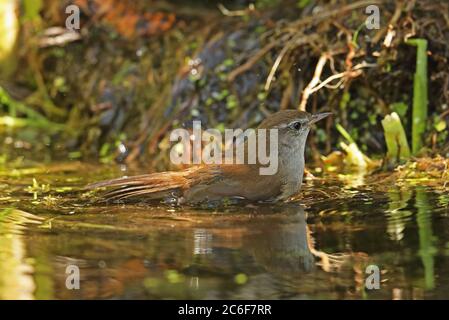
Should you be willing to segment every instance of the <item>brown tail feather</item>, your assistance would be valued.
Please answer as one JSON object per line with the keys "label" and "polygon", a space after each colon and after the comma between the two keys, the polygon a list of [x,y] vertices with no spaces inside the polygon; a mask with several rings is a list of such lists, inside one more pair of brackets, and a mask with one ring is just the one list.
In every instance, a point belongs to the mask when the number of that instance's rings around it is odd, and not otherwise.
{"label": "brown tail feather", "polygon": [[108,188],[109,190],[102,195],[104,199],[114,200],[129,198],[144,195],[151,198],[161,198],[172,193],[182,192],[188,188],[199,183],[207,183],[215,179],[219,170],[210,168],[204,170],[204,167],[199,166],[189,168],[185,170],[176,172],[164,172],[112,179],[91,184],[86,187],[88,189]]}
{"label": "brown tail feather", "polygon": [[184,172],[163,172],[158,173],[121,178],[103,181],[97,183],[91,184],[86,187],[88,189],[109,188],[111,189],[102,195],[105,199],[117,199],[128,198],[139,195],[148,195],[166,192],[169,192],[182,189],[189,184],[189,179],[186,178]]}
{"label": "brown tail feather", "polygon": [[133,185],[142,184],[142,182],[146,181],[146,180],[154,178],[154,176],[160,176],[158,175],[163,174],[166,172],[162,172],[160,173],[149,174],[127,177],[125,177],[113,179],[102,181],[96,183],[90,184],[85,187],[88,189],[94,189],[106,187],[117,187],[125,185]]}
{"label": "brown tail feather", "polygon": [[122,200],[138,196],[147,196],[147,198],[152,199],[159,199],[164,197],[165,196],[169,196],[168,191],[167,189],[165,192],[155,192],[152,190],[147,190],[143,189],[145,190],[132,191],[132,192],[119,193],[113,196],[109,196],[108,195],[107,200]]}
{"label": "brown tail feather", "polygon": [[148,188],[147,187],[146,185],[140,185],[142,186],[126,187],[126,186],[122,188],[118,189],[116,188],[104,193],[103,196],[108,197],[112,197],[116,195],[125,192],[125,193],[129,192],[138,191]]}

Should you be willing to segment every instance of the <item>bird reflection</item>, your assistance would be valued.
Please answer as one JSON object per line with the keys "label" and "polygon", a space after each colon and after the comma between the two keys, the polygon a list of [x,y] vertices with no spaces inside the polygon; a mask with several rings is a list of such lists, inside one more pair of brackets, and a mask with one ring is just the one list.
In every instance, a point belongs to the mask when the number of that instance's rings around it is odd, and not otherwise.
{"label": "bird reflection", "polygon": [[[321,269],[328,272],[333,285],[354,288],[355,278],[348,273],[349,279],[340,273],[333,275],[347,265],[346,271],[355,266],[351,258],[353,254],[329,254],[317,248],[307,221],[307,213],[298,203],[282,204],[272,204],[229,208],[212,213],[192,210],[179,215],[157,214],[150,218],[147,210],[131,212],[127,209],[127,217],[132,215],[134,225],[141,234],[147,234],[145,238],[133,237],[127,228],[117,229],[113,246],[106,238],[89,237],[90,250],[78,251],[71,258],[86,262],[79,265],[81,272],[81,289],[76,292],[59,290],[59,298],[82,297],[96,298],[131,296],[144,294],[151,298],[206,298],[235,297],[236,287],[243,288],[242,297],[264,298],[286,294],[296,294],[305,290],[316,290],[313,279]],[[59,286],[64,288],[66,263],[57,265]],[[102,256],[103,268],[99,264],[98,254],[101,250]],[[96,215],[93,219],[103,219],[104,215]],[[286,281],[278,288],[278,281]]]}
{"label": "bird reflection", "polygon": [[343,265],[350,258],[350,254],[329,254],[316,248],[314,239],[311,231],[307,223],[307,214],[302,206],[297,204],[287,204],[281,207],[283,219],[277,219],[258,226],[257,233],[250,233],[245,236],[245,246],[252,248],[252,254],[257,262],[265,266],[267,269],[279,272],[309,272],[313,270],[318,266],[322,268],[325,272],[339,271]]}
{"label": "bird reflection", "polygon": [[193,229],[193,255],[203,255],[209,267],[217,267],[223,271],[232,269],[232,265],[236,261],[230,256],[235,255],[235,250],[243,251],[254,259],[255,264],[268,270],[279,272],[310,272],[318,266],[323,270],[327,272],[339,271],[352,255],[340,253],[329,254],[316,248],[312,233],[307,223],[307,214],[302,206],[296,203],[292,204],[245,207],[232,214],[248,214],[250,218],[246,222],[226,220],[227,228],[220,224],[220,227],[198,228]]}

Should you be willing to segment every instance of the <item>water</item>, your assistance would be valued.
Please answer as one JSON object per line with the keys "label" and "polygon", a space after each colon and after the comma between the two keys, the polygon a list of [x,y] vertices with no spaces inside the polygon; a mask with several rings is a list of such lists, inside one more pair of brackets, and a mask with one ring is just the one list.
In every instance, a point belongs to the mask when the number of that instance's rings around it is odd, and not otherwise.
{"label": "water", "polygon": [[[385,182],[382,177],[343,176],[333,175],[307,182],[297,203],[260,206],[232,207],[210,210],[197,210],[189,208],[151,207],[144,205],[92,205],[81,189],[86,183],[121,174],[119,168],[73,163],[13,170],[2,170],[0,177],[0,298],[45,299],[114,298],[137,299],[410,299],[449,298],[449,214],[447,189],[439,181],[413,180],[399,183]],[[365,285],[368,265],[378,266],[380,273],[380,290],[368,290]],[[77,267],[80,274],[80,289],[69,291],[71,275]]]}

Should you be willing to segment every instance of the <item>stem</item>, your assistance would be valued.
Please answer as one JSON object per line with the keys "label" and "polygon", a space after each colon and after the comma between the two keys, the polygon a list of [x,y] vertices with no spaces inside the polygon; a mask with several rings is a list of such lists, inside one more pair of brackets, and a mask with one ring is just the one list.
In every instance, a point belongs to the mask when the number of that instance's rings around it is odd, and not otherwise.
{"label": "stem", "polygon": [[425,133],[427,120],[428,93],[427,74],[427,40],[423,39],[413,39],[406,41],[407,44],[417,46],[417,50],[416,69],[414,77],[413,104],[412,119],[413,117],[412,126],[412,150],[413,154],[417,154],[423,145],[423,134]]}
{"label": "stem", "polygon": [[410,151],[405,132],[400,119],[397,113],[393,112],[391,115],[387,115],[382,121],[387,148],[387,157],[389,161],[395,163],[399,160],[407,160],[410,156]]}

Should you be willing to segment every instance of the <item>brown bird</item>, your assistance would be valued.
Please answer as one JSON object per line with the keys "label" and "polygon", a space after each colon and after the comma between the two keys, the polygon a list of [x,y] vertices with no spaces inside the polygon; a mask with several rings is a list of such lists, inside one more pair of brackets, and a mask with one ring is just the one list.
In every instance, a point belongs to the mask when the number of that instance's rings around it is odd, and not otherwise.
{"label": "brown bird", "polygon": [[[312,115],[306,112],[294,110],[284,110],[275,113],[266,118],[257,129],[277,129],[277,171],[273,174],[262,175],[260,169],[267,166],[257,161],[253,164],[244,163],[240,164],[202,164],[180,171],[161,172],[136,176],[126,177],[99,182],[87,186],[88,189],[109,188],[110,190],[102,195],[104,200],[148,199],[159,199],[171,202],[195,204],[210,201],[220,201],[224,199],[245,199],[251,201],[275,201],[286,200],[299,191],[302,183],[304,170],[304,152],[306,141],[311,125],[332,113],[323,113]],[[272,142],[268,136],[267,143]]]}

